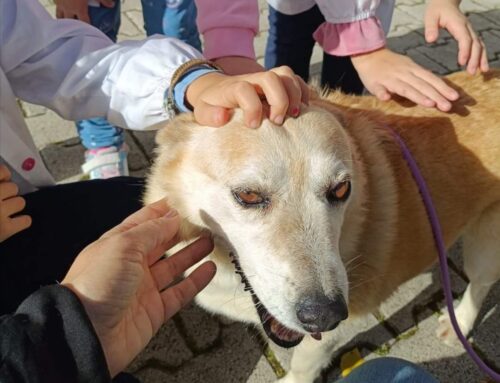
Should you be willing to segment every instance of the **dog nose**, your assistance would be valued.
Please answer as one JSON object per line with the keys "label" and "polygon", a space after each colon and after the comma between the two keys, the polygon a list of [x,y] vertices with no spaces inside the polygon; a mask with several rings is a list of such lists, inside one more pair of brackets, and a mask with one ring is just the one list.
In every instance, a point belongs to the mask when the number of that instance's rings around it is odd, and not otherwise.
{"label": "dog nose", "polygon": [[296,305],[296,315],[305,330],[312,332],[319,332],[328,331],[334,329],[340,322],[348,317],[348,311],[346,303],[342,295],[338,294],[331,299],[324,295],[307,296],[300,300]]}

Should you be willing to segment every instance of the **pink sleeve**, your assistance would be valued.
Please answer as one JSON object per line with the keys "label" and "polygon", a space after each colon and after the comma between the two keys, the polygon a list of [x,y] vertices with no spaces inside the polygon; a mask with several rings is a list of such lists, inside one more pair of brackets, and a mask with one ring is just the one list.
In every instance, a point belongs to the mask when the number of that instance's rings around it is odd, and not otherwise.
{"label": "pink sleeve", "polygon": [[198,15],[197,21],[198,27],[204,38],[204,56],[208,59],[213,59],[225,56],[241,56],[255,59],[255,53],[253,45],[253,40],[258,31],[259,25],[259,13],[257,0],[196,0]]}
{"label": "pink sleeve", "polygon": [[326,53],[337,56],[350,56],[365,53],[376,50],[385,46],[385,35],[380,22],[378,18],[374,16],[363,20],[337,24],[325,22],[319,26],[313,35],[314,39],[320,44]]}

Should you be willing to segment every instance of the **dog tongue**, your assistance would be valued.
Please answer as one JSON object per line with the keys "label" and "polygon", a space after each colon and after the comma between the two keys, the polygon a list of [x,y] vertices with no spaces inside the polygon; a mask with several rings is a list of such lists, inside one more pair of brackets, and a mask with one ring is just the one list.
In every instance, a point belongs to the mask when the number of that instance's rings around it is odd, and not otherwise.
{"label": "dog tongue", "polygon": [[312,338],[313,338],[319,341],[322,339],[322,336],[320,332],[316,332],[318,333],[312,333],[310,334]]}

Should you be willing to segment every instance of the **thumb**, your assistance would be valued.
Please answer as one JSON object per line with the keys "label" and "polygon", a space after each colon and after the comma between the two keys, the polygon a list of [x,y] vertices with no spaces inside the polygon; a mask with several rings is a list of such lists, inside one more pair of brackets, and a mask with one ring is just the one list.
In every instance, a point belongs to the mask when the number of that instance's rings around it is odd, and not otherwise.
{"label": "thumb", "polygon": [[197,104],[194,109],[194,113],[195,119],[199,124],[214,127],[218,127],[223,125],[229,121],[230,115],[229,111],[225,108],[218,106],[213,106],[201,100]]}
{"label": "thumb", "polygon": [[428,44],[436,41],[439,35],[439,15],[433,12],[431,12],[426,15],[425,20],[425,38]]}

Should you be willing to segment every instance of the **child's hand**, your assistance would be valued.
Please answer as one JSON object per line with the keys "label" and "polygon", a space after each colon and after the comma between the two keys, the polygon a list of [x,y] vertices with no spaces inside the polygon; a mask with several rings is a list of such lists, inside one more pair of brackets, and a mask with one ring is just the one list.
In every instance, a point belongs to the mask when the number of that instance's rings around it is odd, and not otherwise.
{"label": "child's hand", "polygon": [[454,101],[459,97],[458,93],[441,79],[429,71],[421,67],[409,58],[405,56],[397,54],[384,48],[365,54],[351,57],[352,62],[367,90],[381,100],[389,100],[392,94],[397,94],[425,107],[435,107],[443,111],[449,111],[452,106],[450,101]]}
{"label": "child's hand", "polygon": [[463,13],[459,9],[460,0],[429,0],[425,15],[425,33],[426,41],[430,43],[437,40],[439,32],[439,28],[444,28],[457,40],[459,48],[458,59],[458,63],[462,66],[467,66],[467,70],[470,74],[474,74],[479,68],[481,72],[487,72],[489,69],[486,51],[484,44],[476,34],[471,24]]}
{"label": "child's hand", "polygon": [[217,72],[207,74],[198,78],[188,86],[185,97],[188,103],[193,107],[195,118],[201,125],[220,126],[228,122],[230,117],[229,110],[239,108],[243,110],[245,123],[248,127],[255,128],[260,126],[264,109],[263,100],[269,104],[269,119],[278,125],[282,124],[287,114],[296,118],[300,113],[301,102],[307,104],[309,100],[309,88],[301,78],[293,73],[290,68],[283,66],[268,71],[236,76],[230,76]]}
{"label": "child's hand", "polygon": [[15,234],[27,228],[31,225],[31,219],[28,215],[17,216],[11,219],[11,216],[23,210],[25,206],[25,202],[24,198],[17,196],[18,192],[18,188],[16,184],[10,181],[11,173],[5,165],[0,165],[0,243]]}
{"label": "child's hand", "polygon": [[225,74],[232,75],[236,75],[252,73],[265,71],[265,68],[258,63],[257,61],[246,57],[234,56],[225,56],[214,60],[216,64],[220,66],[223,70]]}
{"label": "child's hand", "polygon": [[[88,0],[55,0],[56,6],[56,17],[59,18],[77,19],[90,24],[90,20],[88,12]],[[107,8],[111,8],[114,7],[114,0],[97,0],[100,4]]]}

